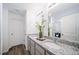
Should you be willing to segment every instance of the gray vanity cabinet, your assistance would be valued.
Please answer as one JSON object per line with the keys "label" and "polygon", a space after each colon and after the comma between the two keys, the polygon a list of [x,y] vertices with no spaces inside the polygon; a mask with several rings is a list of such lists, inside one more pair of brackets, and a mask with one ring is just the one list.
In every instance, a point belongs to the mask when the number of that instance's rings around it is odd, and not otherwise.
{"label": "gray vanity cabinet", "polygon": [[44,50],[45,49],[41,48],[41,46],[40,46],[30,38],[28,36],[28,51],[29,51],[31,55],[44,55]]}
{"label": "gray vanity cabinet", "polygon": [[47,50],[34,41],[30,38],[28,36],[28,51],[29,51],[31,55],[51,55],[51,53]]}

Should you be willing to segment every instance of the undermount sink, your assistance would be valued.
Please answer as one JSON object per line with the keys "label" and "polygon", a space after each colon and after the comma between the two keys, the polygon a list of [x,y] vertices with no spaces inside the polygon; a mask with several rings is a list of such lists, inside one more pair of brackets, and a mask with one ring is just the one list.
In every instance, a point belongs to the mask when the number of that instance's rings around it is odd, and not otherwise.
{"label": "undermount sink", "polygon": [[61,49],[61,46],[58,45],[54,43],[50,42],[46,42],[44,43],[48,48],[53,49]]}

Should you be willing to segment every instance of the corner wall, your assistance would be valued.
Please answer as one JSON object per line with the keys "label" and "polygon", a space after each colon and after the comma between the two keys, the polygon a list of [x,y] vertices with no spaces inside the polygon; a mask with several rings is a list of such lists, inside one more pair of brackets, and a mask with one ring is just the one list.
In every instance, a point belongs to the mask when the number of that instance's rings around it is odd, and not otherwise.
{"label": "corner wall", "polygon": [[0,2],[0,55],[1,53],[1,8],[2,4]]}

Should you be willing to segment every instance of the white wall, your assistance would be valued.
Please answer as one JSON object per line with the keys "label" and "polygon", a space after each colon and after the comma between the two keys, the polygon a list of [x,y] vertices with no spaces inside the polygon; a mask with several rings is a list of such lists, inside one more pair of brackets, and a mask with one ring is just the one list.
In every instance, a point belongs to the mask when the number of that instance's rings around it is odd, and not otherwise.
{"label": "white wall", "polygon": [[0,55],[1,53],[1,2],[0,4]]}
{"label": "white wall", "polygon": [[36,23],[35,25],[36,21],[41,20],[41,17],[36,15],[38,15],[38,12],[39,14],[42,10],[45,11],[44,9],[46,4],[39,3],[37,4],[31,4],[31,7],[30,5],[28,9],[27,7],[27,16],[26,14],[27,20],[27,34],[33,34],[37,33],[37,28],[35,27]]}
{"label": "white wall", "polygon": [[2,17],[3,15],[2,26],[2,30],[3,28],[2,33],[3,33],[2,36],[2,46],[3,44],[2,48],[2,52],[4,52],[8,51],[8,42],[9,44],[8,39],[8,9],[3,7],[3,13]]}

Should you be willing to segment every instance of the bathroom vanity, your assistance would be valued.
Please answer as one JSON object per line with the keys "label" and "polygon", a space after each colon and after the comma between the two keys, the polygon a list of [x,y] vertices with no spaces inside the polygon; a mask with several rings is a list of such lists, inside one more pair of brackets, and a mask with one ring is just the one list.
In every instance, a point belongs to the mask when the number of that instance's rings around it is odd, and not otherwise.
{"label": "bathroom vanity", "polygon": [[[35,42],[39,40],[35,39],[33,40],[33,38],[32,37],[28,36],[28,50],[29,50],[29,52],[31,55],[52,55],[53,54],[54,55],[53,53],[50,52],[50,51],[43,47],[43,46],[40,45],[39,43],[40,43],[40,41],[39,42]],[[35,40],[37,40],[35,41]]]}
{"label": "bathroom vanity", "polygon": [[[55,41],[55,38],[51,39],[46,37],[46,36],[44,41],[39,41],[39,40],[37,40],[37,36],[36,35],[30,35],[26,37],[28,38],[28,49],[31,55],[79,55],[79,48],[78,48],[77,44],[75,44],[71,42],[64,41],[62,39]],[[76,45],[76,46],[75,45]],[[76,46],[77,46],[77,47]]]}

